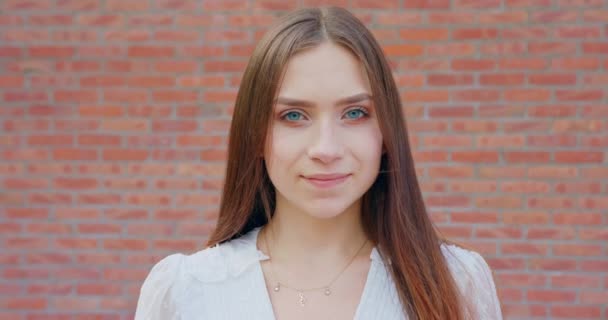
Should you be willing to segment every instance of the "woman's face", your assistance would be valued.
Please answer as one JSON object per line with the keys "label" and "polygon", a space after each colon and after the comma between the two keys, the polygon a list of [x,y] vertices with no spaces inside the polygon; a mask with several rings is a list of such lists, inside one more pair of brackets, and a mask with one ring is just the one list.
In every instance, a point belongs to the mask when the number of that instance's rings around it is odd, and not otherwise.
{"label": "woman's face", "polygon": [[362,66],[356,57],[340,46],[326,42],[318,46],[296,54],[289,60],[273,111],[270,134],[264,156],[269,177],[276,189],[277,207],[300,211],[318,218],[330,218],[358,205],[361,197],[372,185],[379,172],[382,150],[382,137],[371,97],[371,89]]}

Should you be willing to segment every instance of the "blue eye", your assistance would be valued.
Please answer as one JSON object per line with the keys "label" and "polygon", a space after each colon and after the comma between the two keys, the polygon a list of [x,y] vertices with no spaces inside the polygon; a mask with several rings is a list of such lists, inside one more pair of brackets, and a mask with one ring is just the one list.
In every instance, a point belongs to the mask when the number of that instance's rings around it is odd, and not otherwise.
{"label": "blue eye", "polygon": [[290,111],[281,117],[289,121],[296,121],[301,120],[302,116],[302,114],[298,112],[294,111]]}
{"label": "blue eye", "polygon": [[359,108],[355,108],[357,109],[352,109],[346,112],[346,116],[350,119],[358,119],[367,116],[367,113],[363,110]]}

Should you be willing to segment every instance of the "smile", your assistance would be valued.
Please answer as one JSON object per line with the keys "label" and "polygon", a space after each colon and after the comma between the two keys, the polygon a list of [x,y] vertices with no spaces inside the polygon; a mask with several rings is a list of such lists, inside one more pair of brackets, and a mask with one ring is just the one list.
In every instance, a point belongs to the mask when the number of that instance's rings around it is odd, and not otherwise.
{"label": "smile", "polygon": [[317,175],[303,176],[305,180],[314,186],[320,188],[329,188],[337,186],[341,184],[349,178],[352,174],[330,174],[328,175]]}

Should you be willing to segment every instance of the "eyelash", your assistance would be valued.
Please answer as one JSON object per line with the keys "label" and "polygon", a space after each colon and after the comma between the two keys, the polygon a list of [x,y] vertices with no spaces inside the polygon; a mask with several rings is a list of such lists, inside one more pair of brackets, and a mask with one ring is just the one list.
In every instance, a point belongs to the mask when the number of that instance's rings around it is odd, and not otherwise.
{"label": "eyelash", "polygon": [[[346,114],[353,111],[358,111],[362,113],[361,117],[354,119],[349,119],[352,120],[358,120],[360,119],[369,117],[369,113],[367,109],[364,107],[356,107],[348,110],[344,113]],[[297,120],[287,120],[286,118],[289,114],[293,113],[297,113],[301,115],[303,115],[303,113],[297,110],[290,110],[282,115],[281,117],[280,115],[280,119],[285,121],[292,122],[299,121]]]}

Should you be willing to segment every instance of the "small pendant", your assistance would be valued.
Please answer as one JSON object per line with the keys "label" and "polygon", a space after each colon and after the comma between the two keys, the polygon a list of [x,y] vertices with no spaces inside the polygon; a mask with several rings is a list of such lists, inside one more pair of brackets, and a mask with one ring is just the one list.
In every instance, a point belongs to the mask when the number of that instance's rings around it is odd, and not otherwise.
{"label": "small pendant", "polygon": [[272,289],[276,292],[279,292],[280,290],[280,283],[277,283],[275,287]]}
{"label": "small pendant", "polygon": [[299,303],[301,307],[305,306],[306,300],[306,299],[303,293],[302,292],[298,292],[299,299]]}
{"label": "small pendant", "polygon": [[324,292],[326,296],[327,296],[331,295],[331,291],[329,287],[326,287]]}

